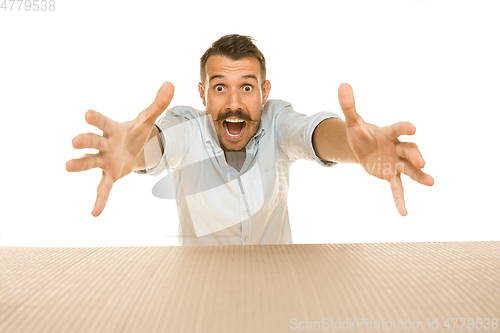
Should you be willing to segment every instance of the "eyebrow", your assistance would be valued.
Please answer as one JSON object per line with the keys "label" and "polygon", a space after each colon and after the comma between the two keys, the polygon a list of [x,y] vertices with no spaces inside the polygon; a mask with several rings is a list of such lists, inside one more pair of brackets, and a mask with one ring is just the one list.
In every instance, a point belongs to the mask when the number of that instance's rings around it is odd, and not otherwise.
{"label": "eyebrow", "polygon": [[[257,77],[253,74],[249,74],[247,75],[243,75],[240,77],[244,79],[248,79],[252,78],[258,81]],[[217,74],[219,75],[212,75],[214,76],[210,77],[209,82],[213,79],[220,78],[220,79],[224,79],[226,77],[223,75]]]}

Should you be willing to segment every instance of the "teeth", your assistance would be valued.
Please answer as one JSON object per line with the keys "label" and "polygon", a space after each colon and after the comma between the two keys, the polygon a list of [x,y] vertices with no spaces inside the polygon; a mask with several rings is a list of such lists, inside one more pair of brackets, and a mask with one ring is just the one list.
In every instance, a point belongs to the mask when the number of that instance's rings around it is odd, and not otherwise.
{"label": "teeth", "polygon": [[236,123],[239,122],[244,122],[244,120],[240,119],[227,119],[224,121]]}

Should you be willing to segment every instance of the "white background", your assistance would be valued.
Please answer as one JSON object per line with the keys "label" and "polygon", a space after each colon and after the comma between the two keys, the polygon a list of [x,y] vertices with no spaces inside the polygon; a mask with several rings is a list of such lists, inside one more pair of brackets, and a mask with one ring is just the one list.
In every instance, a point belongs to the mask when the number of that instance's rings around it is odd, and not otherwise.
{"label": "white background", "polygon": [[152,186],[162,177],[132,174],[115,183],[106,208],[101,216],[94,218],[91,214],[101,173],[100,168],[76,174],[65,172],[65,162],[90,151],[72,149],[71,141],[78,133],[102,133],[85,122],[84,113],[92,108],[118,121],[130,120],[151,103],[159,87],[166,81],[174,82],[176,92],[171,105],[188,105],[203,109],[197,93],[200,57],[213,41],[226,34],[237,33],[253,36],[266,57],[272,89],[270,98],[289,100],[296,110],[310,115],[320,111],[331,111],[342,115],[337,98],[337,87],[345,81],[353,87],[358,111],[366,121],[382,126],[403,120],[411,121],[417,128],[415,136],[401,138],[417,142],[427,164],[424,170],[436,179],[433,188],[420,185],[403,175],[408,216],[402,218],[396,210],[388,183],[370,176],[357,165],[339,165],[328,169],[308,161],[298,161],[291,167],[289,209],[293,243],[391,242],[428,241],[498,240],[499,163],[498,132],[500,105],[499,7],[496,1],[387,1],[146,1],[57,1],[55,11],[17,11],[18,2],[12,12],[0,10],[0,93],[2,162],[1,177],[0,245],[45,246],[136,246],[177,245],[176,235],[178,220],[175,201],[155,198],[151,193]]}

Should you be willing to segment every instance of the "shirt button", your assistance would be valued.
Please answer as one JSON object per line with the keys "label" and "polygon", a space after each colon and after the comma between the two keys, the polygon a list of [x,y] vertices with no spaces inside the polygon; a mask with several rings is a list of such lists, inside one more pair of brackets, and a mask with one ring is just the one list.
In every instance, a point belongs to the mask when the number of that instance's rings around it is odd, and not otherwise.
{"label": "shirt button", "polygon": [[247,215],[247,211],[244,211],[243,214],[244,215],[246,216]]}
{"label": "shirt button", "polygon": [[244,242],[248,241],[248,237],[245,237],[244,241],[246,241]]}

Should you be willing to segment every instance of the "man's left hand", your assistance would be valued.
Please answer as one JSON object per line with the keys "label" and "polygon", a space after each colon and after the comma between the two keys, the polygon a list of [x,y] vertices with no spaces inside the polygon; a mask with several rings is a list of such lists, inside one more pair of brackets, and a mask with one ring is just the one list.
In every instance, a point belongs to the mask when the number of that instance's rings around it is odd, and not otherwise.
{"label": "man's left hand", "polygon": [[371,175],[390,182],[394,200],[399,213],[403,216],[407,215],[404,198],[401,177],[401,173],[407,174],[410,178],[423,185],[432,186],[434,182],[433,177],[420,170],[424,167],[425,162],[416,144],[409,142],[402,142],[397,138],[402,135],[413,135],[416,130],[415,126],[408,122],[400,122],[382,128],[372,124],[366,123],[356,111],[353,92],[351,86],[344,83],[338,89],[339,102],[345,117],[345,121],[347,129],[347,136],[350,147],[358,159],[362,167]]}

